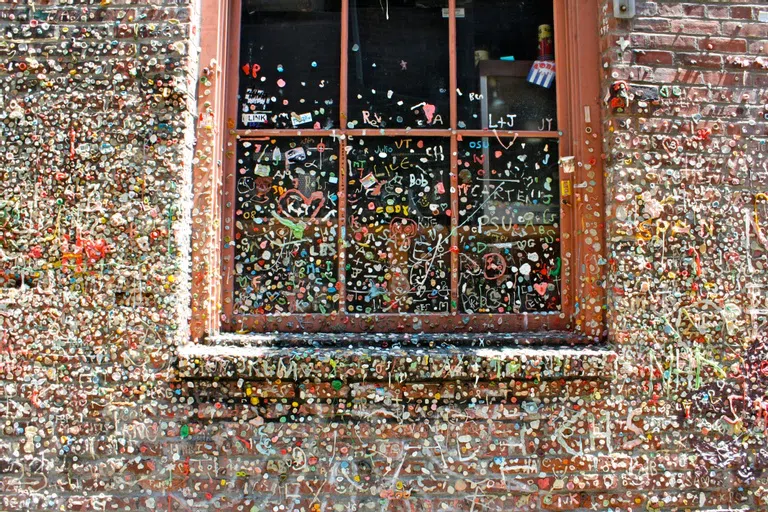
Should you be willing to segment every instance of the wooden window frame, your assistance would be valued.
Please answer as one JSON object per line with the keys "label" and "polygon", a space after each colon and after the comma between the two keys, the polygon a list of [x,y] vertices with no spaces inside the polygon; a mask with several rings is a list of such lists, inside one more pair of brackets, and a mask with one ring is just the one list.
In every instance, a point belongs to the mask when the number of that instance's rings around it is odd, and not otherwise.
{"label": "wooden window frame", "polygon": [[[557,109],[559,131],[458,130],[456,30],[456,0],[448,0],[450,129],[346,129],[347,95],[349,0],[342,0],[339,128],[334,130],[236,129],[239,57],[241,0],[203,0],[200,31],[201,80],[205,82],[205,94],[198,94],[198,132],[195,164],[193,170],[194,204],[192,219],[192,308],[191,337],[195,339],[221,332],[302,332],[325,331],[364,332],[411,332],[414,318],[422,320],[419,332],[488,332],[489,321],[493,321],[493,332],[506,332],[567,330],[584,334],[589,340],[605,337],[605,237],[603,168],[600,111],[598,0],[553,0],[555,45],[558,66]],[[346,258],[339,242],[339,311],[329,315],[307,314],[281,315],[233,315],[234,244],[225,245],[234,235],[236,140],[283,136],[341,136],[425,136],[451,139],[451,186],[456,188],[458,138],[467,137],[530,138],[558,138],[560,156],[573,156],[578,165],[571,171],[560,167],[560,247],[562,263],[561,311],[508,314],[463,314],[456,311],[458,294],[458,254],[451,250],[451,313],[418,314],[410,313],[368,314],[345,313],[343,272]],[[340,151],[339,197],[346,196],[346,166],[342,140]],[[452,247],[457,246],[458,202],[452,198]],[[339,227],[346,225],[345,201],[339,201]]]}

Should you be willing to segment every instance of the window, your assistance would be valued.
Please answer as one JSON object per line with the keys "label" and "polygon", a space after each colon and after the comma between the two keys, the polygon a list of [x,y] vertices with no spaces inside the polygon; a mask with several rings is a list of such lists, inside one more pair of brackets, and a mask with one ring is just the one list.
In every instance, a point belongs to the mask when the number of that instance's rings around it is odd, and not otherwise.
{"label": "window", "polygon": [[[568,29],[566,0],[551,3],[529,0],[233,0],[233,29],[226,73],[228,81],[229,147],[223,183],[222,240],[222,327],[231,331],[501,332],[579,328],[602,321],[600,262],[602,226],[598,204],[585,206],[574,186],[601,193],[598,131],[589,118],[598,115],[594,98],[578,103],[586,94],[574,81],[577,60],[561,39]],[[579,103],[579,128],[584,131],[582,144],[574,145],[575,106]],[[583,258],[578,266],[571,263],[574,250]]]}

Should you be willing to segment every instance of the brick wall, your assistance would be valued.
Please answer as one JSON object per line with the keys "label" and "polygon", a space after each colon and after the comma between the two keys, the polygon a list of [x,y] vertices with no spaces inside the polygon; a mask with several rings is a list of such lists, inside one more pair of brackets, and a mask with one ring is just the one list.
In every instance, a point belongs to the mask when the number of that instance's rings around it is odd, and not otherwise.
{"label": "brick wall", "polygon": [[[0,201],[0,354],[3,431],[0,440],[0,510],[127,510],[158,509],[162,500],[143,493],[138,480],[154,474],[167,476],[179,424],[173,415],[187,412],[172,400],[169,379],[175,344],[189,336],[189,214],[197,61],[194,14],[188,2],[166,1],[16,0],[0,2],[0,167],[3,192]],[[135,428],[157,442],[128,438]]]}
{"label": "brick wall", "polygon": [[447,351],[432,347],[351,353],[285,347],[254,358],[226,355],[188,360],[176,373],[177,347],[187,340],[191,314],[189,282],[207,261],[188,259],[191,219],[205,218],[215,201],[207,197],[192,205],[190,177],[213,173],[217,158],[208,142],[193,153],[194,120],[199,108],[201,130],[208,130],[212,68],[197,82],[198,14],[189,2],[167,0],[121,1],[0,1],[0,168],[4,192],[0,200],[0,356],[3,426],[0,442],[0,510],[408,510],[632,510],[762,510],[766,509],[766,306],[768,198],[766,131],[768,23],[757,21],[762,5],[742,2],[638,2],[638,15],[630,21],[616,21],[604,4],[600,16],[608,204],[609,326],[616,357],[585,351]]}
{"label": "brick wall", "polygon": [[[766,456],[765,448],[766,349],[765,318],[765,240],[761,231],[766,212],[759,195],[766,187],[766,111],[768,68],[768,23],[757,19],[766,6],[748,2],[638,2],[636,19],[622,22],[603,12],[603,87],[610,97],[605,110],[605,120],[610,253],[609,257],[611,333],[624,363],[614,383],[626,401],[615,412],[618,422],[644,438],[624,443],[630,461],[649,453],[658,466],[627,488],[645,489],[649,508],[764,510]],[[691,484],[687,478],[708,480]]]}

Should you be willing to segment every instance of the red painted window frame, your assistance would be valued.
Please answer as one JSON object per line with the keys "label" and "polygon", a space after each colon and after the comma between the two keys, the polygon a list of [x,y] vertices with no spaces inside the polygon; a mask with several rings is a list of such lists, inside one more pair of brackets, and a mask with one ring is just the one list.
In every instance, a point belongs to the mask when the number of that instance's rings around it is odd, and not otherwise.
{"label": "red painted window frame", "polygon": [[[224,247],[233,234],[235,149],[237,138],[307,135],[330,136],[334,134],[390,136],[437,136],[451,139],[451,186],[457,186],[456,157],[458,136],[491,136],[488,130],[457,130],[456,0],[449,0],[450,130],[346,130],[347,96],[348,20],[349,0],[342,0],[340,130],[236,130],[241,0],[203,0],[201,18],[201,80],[207,81],[205,94],[198,95],[198,124],[197,158],[206,158],[207,166],[196,163],[193,176],[195,208],[192,226],[192,338],[223,332],[251,332],[284,331],[409,332],[414,316],[423,320],[418,332],[458,332],[487,331],[490,318],[495,332],[572,330],[594,339],[605,336],[604,248],[603,169],[601,150],[598,0],[554,0],[555,47],[558,70],[557,104],[559,132],[495,131],[498,138],[558,137],[560,156],[574,156],[578,164],[571,174],[560,168],[561,198],[561,256],[563,263],[561,313],[481,314],[381,314],[363,315],[343,313],[344,288],[340,279],[341,311],[331,315],[232,315],[234,246]],[[452,271],[451,301],[455,303],[458,292],[458,272]],[[458,203],[452,202],[453,223],[458,221]],[[452,269],[458,268],[458,254],[451,252]],[[344,206],[339,207],[339,226],[345,223]],[[341,175],[339,195],[343,197],[346,179]],[[340,170],[345,172],[344,151],[340,151]],[[344,268],[344,251],[339,251],[339,268]],[[457,244],[455,229],[451,246]]]}

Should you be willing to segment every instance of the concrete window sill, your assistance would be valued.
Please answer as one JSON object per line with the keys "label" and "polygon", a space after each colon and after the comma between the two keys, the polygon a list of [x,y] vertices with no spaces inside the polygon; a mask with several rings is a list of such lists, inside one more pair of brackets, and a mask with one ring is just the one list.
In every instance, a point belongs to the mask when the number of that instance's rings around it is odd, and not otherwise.
{"label": "concrete window sill", "polygon": [[616,352],[602,345],[586,345],[569,333],[524,334],[500,335],[369,335],[306,334],[300,335],[223,335],[210,338],[203,344],[186,344],[177,351],[179,377],[184,379],[312,381],[316,382],[329,381],[354,382],[379,381],[471,380],[476,381],[583,379],[602,380],[611,375],[617,358]]}

